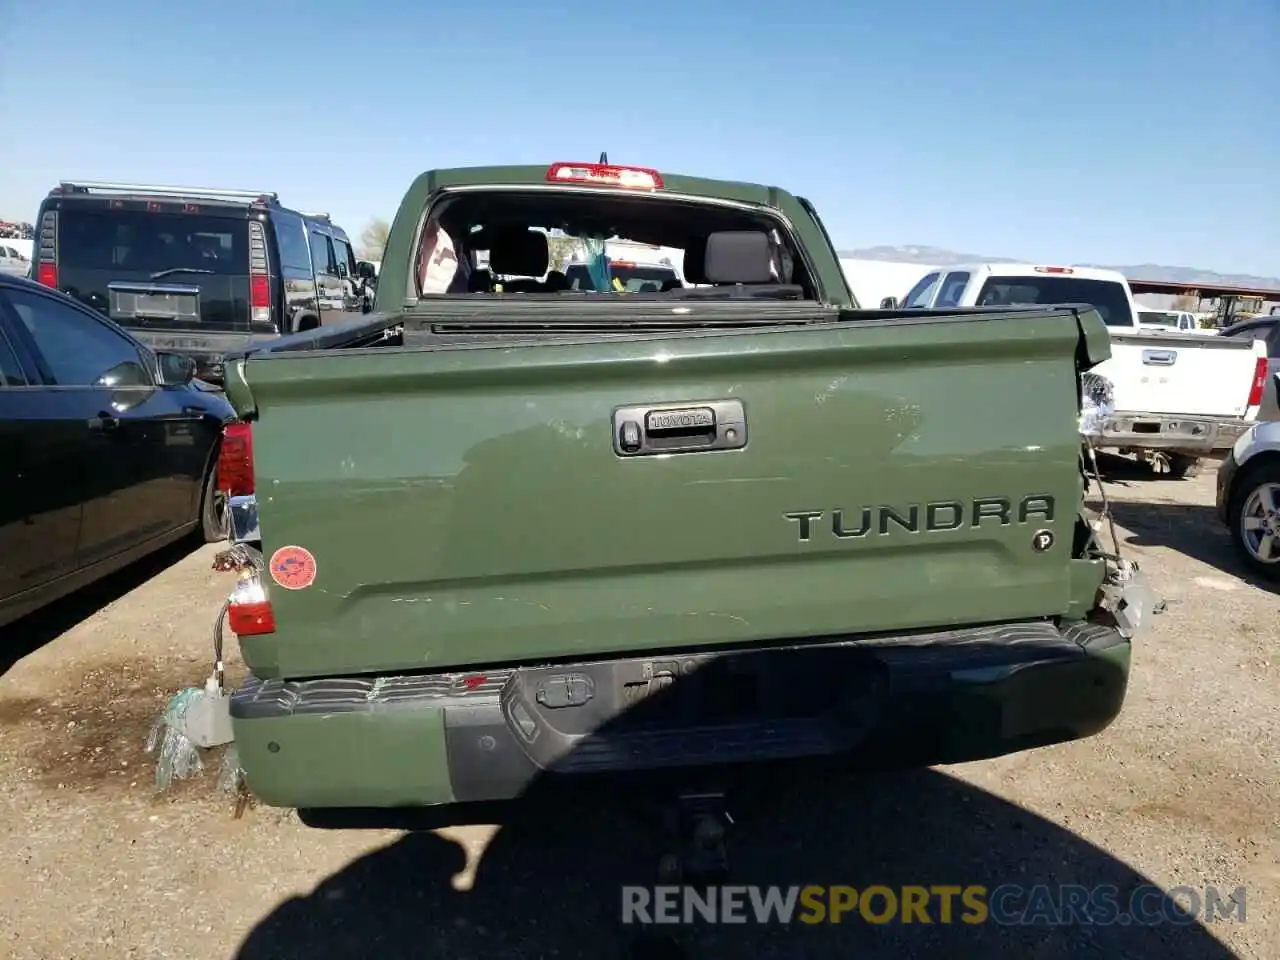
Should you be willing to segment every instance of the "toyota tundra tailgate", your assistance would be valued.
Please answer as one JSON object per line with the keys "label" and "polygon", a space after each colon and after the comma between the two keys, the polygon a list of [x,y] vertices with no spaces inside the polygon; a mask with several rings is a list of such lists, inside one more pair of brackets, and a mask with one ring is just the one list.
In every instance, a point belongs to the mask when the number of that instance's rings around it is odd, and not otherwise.
{"label": "toyota tundra tailgate", "polygon": [[1010,317],[935,314],[798,327],[591,338],[568,342],[253,354],[238,372],[252,397],[253,476],[273,631],[240,637],[245,659],[258,677],[293,677],[398,671],[572,658],[1050,617],[1068,611],[1075,507],[1082,493],[1077,426],[1079,315],[1048,307]]}

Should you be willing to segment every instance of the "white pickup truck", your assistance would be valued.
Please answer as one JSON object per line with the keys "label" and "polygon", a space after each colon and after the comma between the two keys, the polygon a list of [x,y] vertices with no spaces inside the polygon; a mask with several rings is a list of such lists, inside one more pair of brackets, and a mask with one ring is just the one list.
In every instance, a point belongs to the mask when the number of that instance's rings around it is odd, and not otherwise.
{"label": "white pickup truck", "polygon": [[21,276],[27,275],[30,269],[30,263],[29,256],[24,254],[21,249],[11,242],[0,238],[0,272]]}
{"label": "white pickup truck", "polygon": [[1145,328],[1136,323],[1138,310],[1126,278],[1118,272],[1094,268],[1003,263],[985,263],[932,269],[909,290],[901,305],[906,309],[1035,304],[1089,304],[1099,311],[1111,332],[1112,358],[1093,370],[1113,383],[1115,412],[1105,425],[1099,447],[1160,462],[1174,476],[1193,476],[1200,458],[1214,451],[1228,449],[1257,417],[1268,373],[1265,342]]}
{"label": "white pickup truck", "polygon": [[1183,332],[1205,335],[1216,335],[1218,331],[1214,328],[1201,327],[1196,315],[1189,311],[1149,309],[1138,303],[1136,315],[1140,328],[1144,331]]}

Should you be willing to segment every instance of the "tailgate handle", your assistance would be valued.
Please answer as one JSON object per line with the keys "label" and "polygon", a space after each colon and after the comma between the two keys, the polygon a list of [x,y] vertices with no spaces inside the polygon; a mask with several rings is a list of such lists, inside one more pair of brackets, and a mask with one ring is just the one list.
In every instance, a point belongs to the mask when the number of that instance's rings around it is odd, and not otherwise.
{"label": "tailgate handle", "polygon": [[1147,365],[1173,365],[1176,361],[1177,351],[1169,350],[1155,350],[1149,349],[1143,351],[1143,363]]}
{"label": "tailgate handle", "polygon": [[615,411],[613,417],[613,443],[616,455],[626,457],[739,449],[746,445],[747,435],[744,405],[739,400],[717,400],[670,404],[626,406]]}

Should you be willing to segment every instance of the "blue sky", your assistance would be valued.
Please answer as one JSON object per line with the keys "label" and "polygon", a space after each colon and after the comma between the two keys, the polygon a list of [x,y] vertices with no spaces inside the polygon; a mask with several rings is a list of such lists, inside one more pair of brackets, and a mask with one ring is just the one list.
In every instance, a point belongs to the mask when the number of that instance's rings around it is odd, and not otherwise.
{"label": "blue sky", "polygon": [[916,243],[1029,259],[1127,264],[1146,262],[1280,277],[1280,0],[1079,0],[1072,4],[1001,0],[838,3],[833,0],[533,4],[474,0],[470,5],[391,0],[370,3],[225,0],[192,8],[151,0],[91,4],[80,0],[0,1],[0,217],[31,220],[41,196],[62,176],[273,189],[290,205],[328,210],[355,236],[372,215],[390,219],[408,182],[424,168],[455,165],[609,158],[686,173],[775,183],[812,198],[840,247]]}

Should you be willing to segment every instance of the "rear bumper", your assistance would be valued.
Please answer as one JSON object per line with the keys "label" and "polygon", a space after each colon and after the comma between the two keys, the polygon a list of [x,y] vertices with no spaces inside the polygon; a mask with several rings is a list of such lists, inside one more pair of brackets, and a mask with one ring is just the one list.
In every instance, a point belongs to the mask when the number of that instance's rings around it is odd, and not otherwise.
{"label": "rear bumper", "polygon": [[[233,696],[231,710],[238,752],[249,789],[267,805],[300,808],[388,808],[516,798],[538,779],[839,756],[856,766],[918,766],[978,759],[1092,735],[1109,725],[1121,710],[1128,681],[1131,642],[1110,627],[1077,622],[1061,630],[1050,623],[1030,623],[888,638],[783,646],[716,654],[701,653],[465,673],[288,681],[249,679]],[[639,722],[658,709],[661,719]]]}
{"label": "rear bumper", "polygon": [[1213,418],[1132,412],[1117,412],[1106,421],[1099,446],[1110,447],[1180,451],[1206,454],[1216,450],[1230,448],[1238,437],[1250,428],[1251,423],[1239,418]]}

